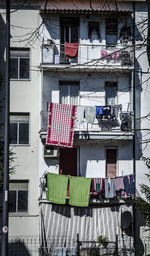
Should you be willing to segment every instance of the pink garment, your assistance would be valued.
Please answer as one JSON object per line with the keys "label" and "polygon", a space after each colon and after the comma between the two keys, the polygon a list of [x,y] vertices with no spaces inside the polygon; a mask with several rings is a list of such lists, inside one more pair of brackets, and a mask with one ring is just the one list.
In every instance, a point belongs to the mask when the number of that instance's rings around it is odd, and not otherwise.
{"label": "pink garment", "polygon": [[101,57],[106,57],[106,59],[113,59],[118,60],[120,56],[120,51],[115,51],[105,50],[101,50]]}
{"label": "pink garment", "polygon": [[124,190],[124,186],[123,177],[118,177],[116,178],[115,179],[115,191],[119,191]]}
{"label": "pink garment", "polygon": [[67,58],[73,58],[78,57],[78,43],[65,43],[65,54]]}

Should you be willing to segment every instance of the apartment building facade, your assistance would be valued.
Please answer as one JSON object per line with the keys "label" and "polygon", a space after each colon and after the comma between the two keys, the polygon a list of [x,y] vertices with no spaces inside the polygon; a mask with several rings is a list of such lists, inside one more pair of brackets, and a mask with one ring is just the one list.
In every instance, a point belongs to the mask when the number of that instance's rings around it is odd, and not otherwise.
{"label": "apartment building facade", "polygon": [[[57,1],[38,3],[33,1],[32,5],[26,4],[11,15],[11,47],[10,56],[11,60],[10,85],[10,144],[16,154],[15,166],[15,173],[10,179],[10,193],[9,236],[39,236],[42,242],[39,247],[46,247],[49,253],[53,253],[56,249],[65,247],[72,248],[76,247],[77,238],[85,242],[97,240],[98,236],[106,237],[114,244],[117,238],[121,246],[133,252],[134,246],[141,248],[143,233],[140,233],[140,225],[134,207],[134,193],[128,197],[116,196],[108,198],[90,192],[89,207],[78,207],[70,206],[67,197],[65,205],[54,204],[46,199],[48,173],[97,179],[123,178],[132,176],[135,183],[135,188],[139,191],[139,184],[146,182],[144,174],[147,170],[141,156],[149,157],[147,128],[149,123],[148,117],[149,111],[149,67],[147,58],[145,40],[147,33],[147,7],[145,1],[115,1],[108,4],[102,1]],[[49,107],[49,102],[76,106],[73,147],[63,147],[46,144]],[[2,14],[2,21],[6,15]],[[124,221],[124,215],[128,222]]]}

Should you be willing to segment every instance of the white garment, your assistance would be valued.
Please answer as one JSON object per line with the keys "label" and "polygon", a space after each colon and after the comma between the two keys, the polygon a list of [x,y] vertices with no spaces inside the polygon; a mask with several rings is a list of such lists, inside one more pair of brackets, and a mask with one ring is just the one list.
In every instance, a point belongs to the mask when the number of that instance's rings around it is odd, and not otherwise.
{"label": "white garment", "polygon": [[85,119],[87,123],[93,123],[95,119],[96,114],[96,110],[95,107],[85,107]]}

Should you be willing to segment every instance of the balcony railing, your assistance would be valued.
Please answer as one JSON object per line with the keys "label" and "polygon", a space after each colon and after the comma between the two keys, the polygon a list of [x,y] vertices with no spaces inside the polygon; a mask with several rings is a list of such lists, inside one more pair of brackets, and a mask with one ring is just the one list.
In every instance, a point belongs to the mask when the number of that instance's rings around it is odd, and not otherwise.
{"label": "balcony railing", "polygon": [[121,44],[112,47],[108,47],[105,45],[98,45],[90,44],[92,45],[83,44],[79,44],[77,53],[74,57],[70,57],[65,55],[65,47],[64,45],[56,44],[53,43],[49,45],[43,45],[42,48],[42,65],[51,65],[56,66],[64,64],[66,65],[75,64],[83,64],[87,66],[93,65],[97,67],[98,66],[108,65],[123,66],[128,66],[128,67],[133,65],[133,46],[131,45],[122,46]]}
{"label": "balcony railing", "polygon": [[[85,113],[87,107],[82,106],[82,109],[83,115],[79,117],[78,114],[78,105],[77,107],[75,123],[75,131],[81,132],[84,131],[92,132],[93,131],[99,132],[124,131],[131,131],[132,129],[133,112],[126,112],[122,111],[122,105],[114,105],[116,106],[111,106],[112,111],[113,110],[111,114],[95,116],[95,118],[92,122],[88,120],[87,119],[84,113]],[[43,110],[42,112],[41,110],[41,132],[45,132],[47,131],[48,117],[48,111]]]}
{"label": "balcony railing", "polygon": [[[131,190],[129,193],[127,192],[125,187],[123,188],[120,187],[120,190],[114,190],[116,191],[112,197],[112,199],[117,200],[133,199],[134,197],[134,183],[133,183],[130,188]],[[93,180],[95,180],[95,178],[91,178],[91,183],[90,194],[89,192],[90,199],[92,199],[96,198],[103,201],[108,199],[109,197],[107,199],[105,192],[106,192],[106,188],[104,184],[99,191],[99,189],[94,191],[93,192],[93,188],[95,188],[95,184],[93,187]],[[40,179],[40,192],[39,199],[42,200],[46,200],[47,198],[47,194],[48,182],[47,177],[47,173],[46,171]],[[66,199],[70,198],[69,197],[69,193],[70,189],[69,182],[68,185],[66,193]],[[105,184],[105,178],[102,178],[104,183]],[[112,179],[116,179],[119,177],[115,177]],[[133,176],[132,174],[129,176]],[[98,184],[100,184],[99,182],[98,180]],[[61,175],[60,173],[59,175]]]}

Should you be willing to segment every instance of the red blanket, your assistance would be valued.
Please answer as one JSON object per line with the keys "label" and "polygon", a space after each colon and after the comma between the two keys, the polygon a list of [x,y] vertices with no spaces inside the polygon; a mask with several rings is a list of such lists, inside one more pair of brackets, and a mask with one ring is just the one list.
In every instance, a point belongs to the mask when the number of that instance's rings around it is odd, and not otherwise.
{"label": "red blanket", "polygon": [[52,101],[49,105],[49,112],[48,125],[47,138],[46,143],[50,145],[62,146],[67,147],[71,147],[73,146],[74,128],[75,114],[76,110],[76,106],[75,106],[64,104],[52,103]]}

